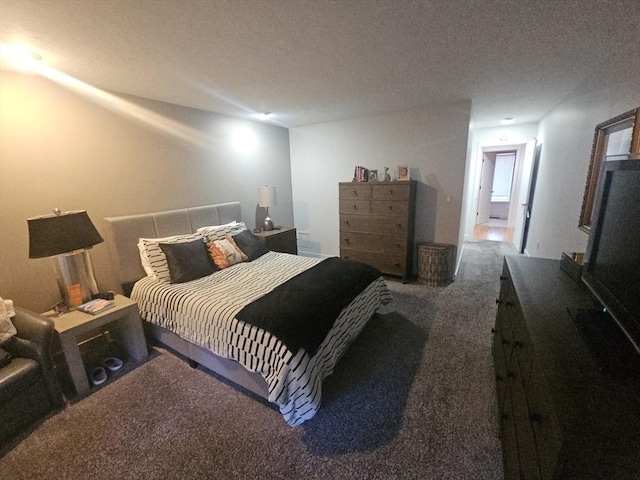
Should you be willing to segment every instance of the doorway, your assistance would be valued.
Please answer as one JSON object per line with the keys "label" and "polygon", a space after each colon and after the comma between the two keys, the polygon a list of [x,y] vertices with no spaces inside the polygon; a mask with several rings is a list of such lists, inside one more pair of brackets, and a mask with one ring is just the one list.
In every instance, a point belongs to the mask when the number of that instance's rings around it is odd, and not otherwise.
{"label": "doorway", "polygon": [[514,236],[514,230],[513,223],[510,219],[511,209],[515,187],[515,174],[519,150],[512,148],[501,150],[492,147],[482,148],[482,164],[480,170],[480,178],[477,197],[476,219],[473,231],[473,238],[477,240],[489,240],[513,242]]}

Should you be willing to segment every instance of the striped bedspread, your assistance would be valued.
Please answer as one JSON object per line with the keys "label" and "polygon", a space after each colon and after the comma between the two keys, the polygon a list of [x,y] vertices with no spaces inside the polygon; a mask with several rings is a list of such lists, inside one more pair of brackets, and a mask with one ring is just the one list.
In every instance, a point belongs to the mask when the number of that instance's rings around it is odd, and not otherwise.
{"label": "striped bedspread", "polygon": [[333,372],[334,367],[352,341],[379,307],[391,300],[391,295],[383,279],[379,278],[370,284],[340,313],[331,330],[312,358],[302,349],[293,353],[278,339],[264,330],[249,325],[236,319],[236,315],[249,303],[265,295],[281,284],[323,260],[274,252],[269,252],[256,260],[235,265],[206,277],[182,284],[169,284],[147,277],[137,282],[130,297],[138,302],[142,318],[149,322],[170,330],[185,339],[224,357],[234,359],[250,371],[260,373],[266,380],[269,391],[269,401],[277,404],[285,420],[291,425],[298,425],[314,416],[320,405],[322,380]]}

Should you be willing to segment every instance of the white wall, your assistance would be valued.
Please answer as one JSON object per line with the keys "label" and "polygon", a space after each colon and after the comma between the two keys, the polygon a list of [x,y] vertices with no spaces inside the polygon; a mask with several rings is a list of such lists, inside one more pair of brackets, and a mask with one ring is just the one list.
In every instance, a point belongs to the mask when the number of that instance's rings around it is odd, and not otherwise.
{"label": "white wall", "polygon": [[631,46],[626,50],[616,52],[573,92],[539,122],[538,140],[543,143],[538,178],[538,184],[534,199],[527,251],[532,256],[559,259],[563,251],[572,252],[585,252],[588,236],[578,228],[579,219],[593,139],[595,126],[609,119],[634,108],[640,106],[640,86],[638,74],[640,70],[640,54]]}
{"label": "white wall", "polygon": [[490,217],[493,218],[507,220],[509,216],[510,202],[503,201],[505,202],[491,202],[490,207]]}
{"label": "white wall", "polygon": [[299,246],[301,253],[320,256],[339,255],[338,183],[352,181],[354,168],[358,164],[377,171],[382,175],[384,165],[391,167],[392,176],[397,165],[408,164],[411,168],[411,178],[419,181],[416,222],[416,240],[458,244],[470,108],[470,104],[466,103],[436,107],[428,110],[414,110],[290,129],[292,177],[295,224],[299,232]]}
{"label": "white wall", "polygon": [[[103,217],[148,212],[236,200],[241,202],[243,219],[253,228],[257,199],[257,185],[269,183],[277,186],[278,204],[269,211],[278,224],[293,225],[288,133],[287,129],[134,97],[125,97],[118,110],[112,110],[41,77],[4,71],[0,76],[0,296],[13,299],[16,304],[38,311],[47,310],[60,299],[50,259],[28,259],[27,218],[48,213],[55,207],[65,210],[85,209],[99,231],[103,232]],[[103,242],[93,248],[92,253],[98,286],[103,291],[119,288],[111,267],[108,246]],[[254,140],[244,141],[239,146],[255,148],[240,151],[233,141],[238,129],[244,129]],[[124,111],[141,113],[141,118],[153,119],[166,128],[162,131],[132,117]],[[192,137],[202,140],[194,144],[187,140]]]}

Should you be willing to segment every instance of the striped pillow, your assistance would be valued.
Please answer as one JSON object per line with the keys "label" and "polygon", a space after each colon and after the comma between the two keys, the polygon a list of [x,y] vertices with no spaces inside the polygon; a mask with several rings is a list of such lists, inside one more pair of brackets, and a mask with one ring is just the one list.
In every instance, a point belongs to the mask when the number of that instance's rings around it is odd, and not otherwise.
{"label": "striped pillow", "polygon": [[211,242],[225,239],[227,235],[233,235],[243,230],[246,230],[246,225],[242,222],[238,222],[234,221],[227,224],[215,226],[209,226],[198,228],[196,232],[203,235],[207,242]]}
{"label": "striped pillow", "polygon": [[140,238],[138,245],[142,265],[147,275],[153,277],[154,279],[169,283],[171,279],[166,257],[158,243],[181,243],[193,241],[199,239],[204,242],[204,238],[202,234],[196,233],[189,234],[179,235],[161,238]]}

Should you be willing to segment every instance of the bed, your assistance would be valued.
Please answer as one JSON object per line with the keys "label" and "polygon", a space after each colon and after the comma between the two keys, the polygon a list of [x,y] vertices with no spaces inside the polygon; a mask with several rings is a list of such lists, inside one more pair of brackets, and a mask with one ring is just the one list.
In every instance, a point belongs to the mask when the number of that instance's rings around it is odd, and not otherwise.
{"label": "bed", "polygon": [[[372,267],[335,258],[320,259],[260,250],[242,221],[239,201],[219,204],[138,215],[105,218],[105,234],[122,292],[137,301],[149,337],[276,405],[289,425],[298,425],[314,416],[321,404],[322,380],[332,373],[335,365],[375,312],[392,298],[381,273]],[[198,266],[204,263],[199,242],[209,246],[207,253],[221,252],[210,245],[230,242],[242,256],[237,262],[204,275],[194,275],[176,261],[185,249],[197,248],[197,254],[188,256]],[[160,245],[164,255],[153,256]],[[158,271],[159,266],[172,268]],[[188,276],[179,278],[187,270]]]}

